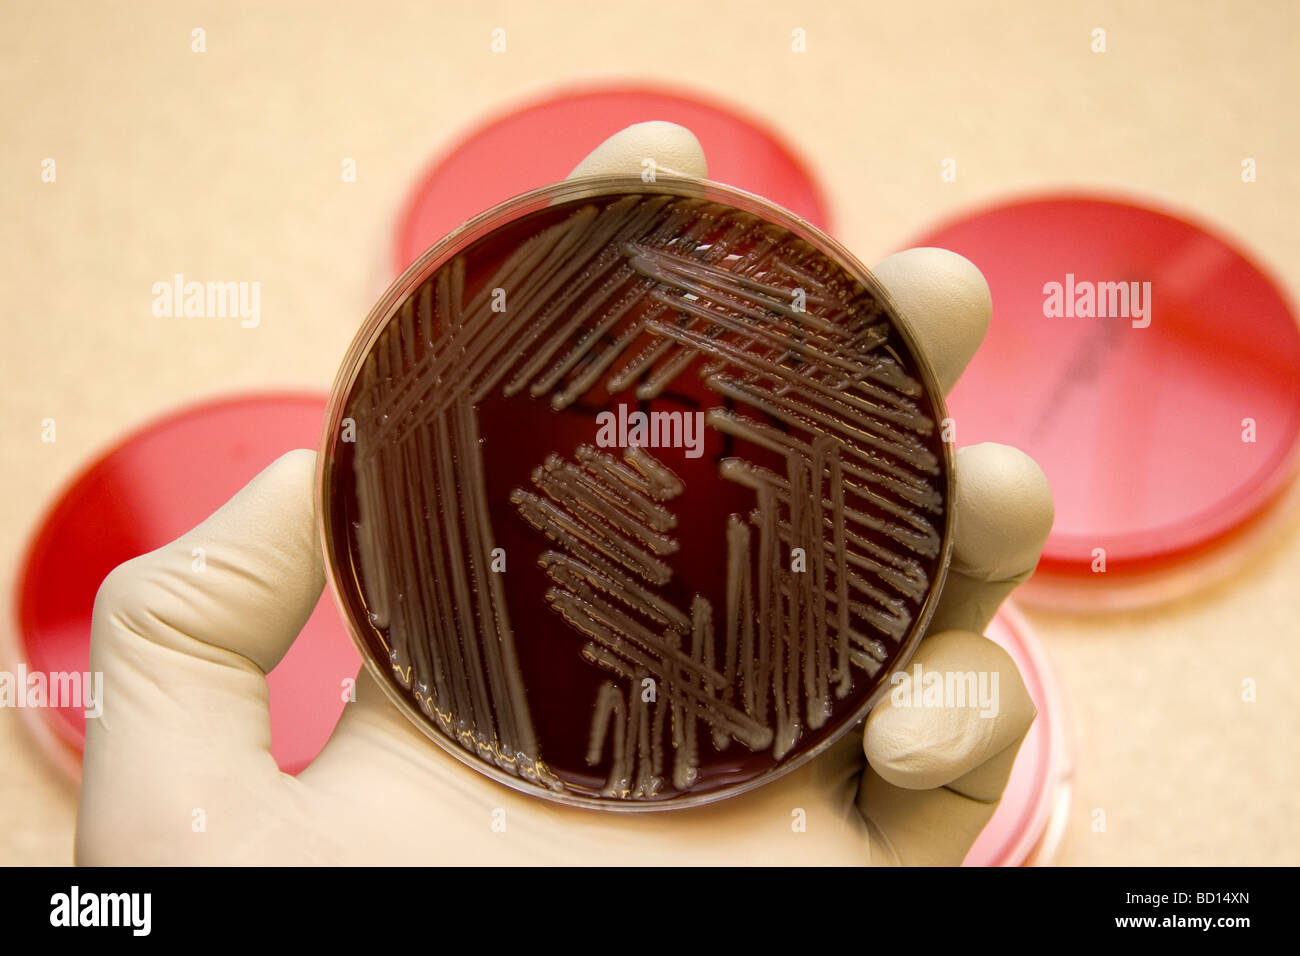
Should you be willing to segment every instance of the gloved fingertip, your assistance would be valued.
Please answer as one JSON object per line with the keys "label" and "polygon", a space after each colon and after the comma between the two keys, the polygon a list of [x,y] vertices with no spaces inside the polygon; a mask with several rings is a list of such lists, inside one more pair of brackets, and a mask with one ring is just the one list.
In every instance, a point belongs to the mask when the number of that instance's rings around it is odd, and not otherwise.
{"label": "gloved fingertip", "polygon": [[869,714],[863,736],[863,750],[871,767],[887,782],[902,789],[921,790],[944,786],[964,776],[1002,752],[1025,733],[1034,718],[1035,708],[1012,657],[994,642],[971,632],[949,631],[926,638],[907,667],[894,675],[889,695]]}
{"label": "gloved fingertip", "polygon": [[669,175],[705,179],[708,174],[707,161],[699,141],[688,128],[668,121],[647,121],[629,126],[609,137],[578,164],[567,178],[609,175],[641,176],[646,169],[648,160],[654,170]]}
{"label": "gloved fingertip", "polygon": [[952,566],[970,576],[987,581],[1002,581],[1026,575],[1035,567],[1054,520],[1053,494],[1045,474],[1031,457],[1013,446],[988,442],[959,448],[956,463],[956,525]]}

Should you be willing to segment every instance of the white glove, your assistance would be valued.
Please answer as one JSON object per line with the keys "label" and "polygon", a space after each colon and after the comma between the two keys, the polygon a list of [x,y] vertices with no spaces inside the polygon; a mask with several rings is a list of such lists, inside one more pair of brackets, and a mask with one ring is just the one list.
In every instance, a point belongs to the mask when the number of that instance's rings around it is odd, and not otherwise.
{"label": "white glove", "polygon": [[[324,583],[313,508],[314,453],[294,450],[272,464],[207,520],[177,541],[119,566],[102,583],[95,604],[90,667],[104,674],[103,715],[88,724],[75,856],[82,864],[336,864],[653,863],[958,864],[994,811],[1035,711],[1010,656],[980,634],[1005,596],[1032,572],[1052,521],[1051,491],[1036,463],[1014,448],[984,443],[957,451],[956,539],[950,572],[930,632],[912,659],[925,669],[998,672],[999,705],[996,717],[981,717],[977,708],[877,706],[865,726],[799,770],[755,791],[700,808],[648,814],[606,813],[567,807],[505,788],[446,754],[396,710],[364,669],[334,734],[316,761],[296,777],[280,773],[271,755],[266,675],[279,663],[317,603]],[[943,249],[914,249],[887,258],[873,271],[909,319],[943,386],[950,388],[982,340],[991,312],[988,287],[972,263]],[[655,157],[659,170],[706,177],[706,162],[692,133],[669,123],[642,123],[611,137],[578,166],[575,174],[640,173],[643,157]],[[192,571],[192,550],[205,548],[206,570]]]}

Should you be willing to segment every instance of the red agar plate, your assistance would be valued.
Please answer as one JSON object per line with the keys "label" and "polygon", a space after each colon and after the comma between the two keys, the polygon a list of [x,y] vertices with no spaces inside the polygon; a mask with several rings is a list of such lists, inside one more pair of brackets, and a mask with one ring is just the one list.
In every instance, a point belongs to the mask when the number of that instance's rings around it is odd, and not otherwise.
{"label": "red agar plate", "polygon": [[[1294,475],[1300,431],[1300,329],[1280,289],[1259,266],[1218,235],[1169,213],[1124,202],[1062,195],[1003,204],[949,223],[911,244],[948,247],[972,260],[989,280],[995,312],[984,344],[949,397],[959,444],[995,441],[1016,445],[1034,457],[1049,477],[1056,503],[1056,519],[1040,565],[1040,577],[1071,577],[1101,586],[1117,578],[1147,574],[1204,556],[1274,503]],[[1057,310],[1049,283],[1058,283],[1064,301]]]}
{"label": "red agar plate", "polygon": [[[280,454],[318,443],[325,399],[297,394],[239,397],[207,402],[154,421],[128,436],[81,473],[48,510],[33,538],[17,579],[17,658],[32,672],[86,672],[94,598],[102,579],[118,564],[163,545],[198,525]],[[341,681],[356,674],[360,661],[329,599],[322,600],[286,656],[268,677],[273,755],[283,771],[296,773],[310,763],[326,742],[343,708]],[[58,707],[22,711],[49,756],[71,775],[78,776],[85,729],[84,707]]]}

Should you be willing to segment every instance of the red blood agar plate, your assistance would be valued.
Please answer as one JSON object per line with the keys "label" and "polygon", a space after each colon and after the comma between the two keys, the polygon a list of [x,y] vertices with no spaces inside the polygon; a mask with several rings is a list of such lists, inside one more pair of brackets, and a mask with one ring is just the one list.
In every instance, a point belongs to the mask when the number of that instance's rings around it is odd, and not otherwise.
{"label": "red blood agar plate", "polygon": [[589,152],[610,136],[629,125],[654,120],[673,122],[693,131],[709,163],[709,179],[734,185],[765,197],[824,230],[830,230],[829,214],[819,186],[791,149],[758,121],[698,97],[651,88],[601,88],[572,90],[523,106],[485,124],[459,141],[432,165],[410,195],[395,232],[395,268],[399,274],[437,240],[478,213],[520,193],[559,181]]}
{"label": "red blood agar plate", "polygon": [[1187,566],[1201,568],[1220,546],[1233,542],[1281,497],[1295,474],[1300,433],[1300,327],[1277,284],[1242,252],[1212,231],[1164,211],[1110,199],[1066,195],[1011,201],[946,223],[910,244],[949,248],[974,261],[988,280],[995,309],[984,343],[948,399],[960,446],[993,440],[1023,448],[1043,467],[1055,494],[1056,520],[1036,576],[1019,596],[1083,608],[1138,603],[1168,594],[1157,582]]}
{"label": "red blood agar plate", "polygon": [[940,437],[944,401],[904,319],[868,272],[843,248],[807,223],[755,195],[703,181],[611,177],[564,182],[522,195],[482,214],[427,251],[375,306],[348,352],[332,393],[319,463],[320,518],[328,573],[355,639],[376,678],[407,717],[454,756],[505,785],[570,804],[616,809],[662,809],[710,802],[778,778],[816,756],[863,717],[919,641],[942,584],[951,545],[951,448]]}
{"label": "red blood agar plate", "polygon": [[[287,451],[317,445],[326,400],[316,395],[278,394],[227,398],[200,404],[150,423],[129,435],[79,474],[44,515],[30,543],[16,582],[16,642],[9,664],[24,663],[29,673],[87,672],[93,601],[102,579],[120,563],[164,545],[199,524],[272,461]],[[342,680],[355,676],[361,662],[328,597],[321,600],[296,643],[268,677],[273,755],[282,770],[296,774],[320,752],[344,707]],[[81,706],[21,710],[35,736],[55,762],[72,776],[79,776],[86,717]]]}

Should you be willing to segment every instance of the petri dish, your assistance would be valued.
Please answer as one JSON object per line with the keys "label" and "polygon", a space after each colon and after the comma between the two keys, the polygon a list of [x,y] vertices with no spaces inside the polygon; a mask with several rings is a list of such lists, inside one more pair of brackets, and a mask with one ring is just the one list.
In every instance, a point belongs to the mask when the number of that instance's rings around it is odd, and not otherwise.
{"label": "petri dish", "polygon": [[318,516],[330,585],[365,663],[400,710],[448,753],[507,786],[569,804],[617,810],[658,810],[698,805],[752,789],[808,762],[864,717],[920,640],[946,574],[952,535],[952,449],[941,437],[944,400],[903,316],[861,263],[811,224],[755,195],[708,181],[611,177],[565,182],[526,193],[485,212],[433,246],[398,279],[372,310],[345,358],[331,394],[318,462]]}
{"label": "petri dish", "polygon": [[[94,598],[104,577],[118,564],[164,545],[200,523],[278,456],[294,448],[311,447],[318,439],[327,398],[319,394],[269,393],[208,399],[155,419],[125,435],[78,474],[47,508],[31,537],[15,581],[14,619],[3,649],[7,669],[50,674],[87,673]],[[341,680],[355,676],[361,663],[331,601],[323,597],[292,647],[268,677],[272,756],[283,771],[296,774],[312,761],[328,739],[344,707]],[[70,779],[79,779],[85,732],[84,707],[20,708],[29,733],[49,760]]]}
{"label": "petri dish", "polygon": [[984,343],[948,398],[959,444],[995,441],[1016,445],[1034,457],[1050,479],[1056,502],[1056,519],[1036,574],[1017,594],[1022,602],[1082,611],[1147,605],[1186,594],[1235,570],[1296,508],[1295,478],[1300,461],[1300,326],[1286,294],[1260,263],[1227,237],[1181,213],[1122,197],[1054,192],[1002,202],[943,223],[908,244],[950,248],[975,262],[989,282],[995,311]]}

